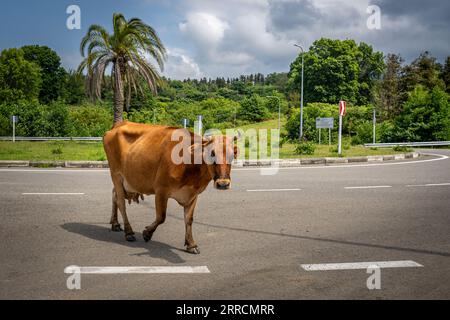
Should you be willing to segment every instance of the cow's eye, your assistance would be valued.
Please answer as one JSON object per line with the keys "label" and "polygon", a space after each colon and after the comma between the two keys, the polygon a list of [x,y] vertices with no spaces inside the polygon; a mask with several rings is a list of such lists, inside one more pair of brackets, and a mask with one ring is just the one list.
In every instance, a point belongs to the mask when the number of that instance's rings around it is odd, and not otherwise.
{"label": "cow's eye", "polygon": [[211,152],[211,157],[215,157],[215,153],[213,149]]}

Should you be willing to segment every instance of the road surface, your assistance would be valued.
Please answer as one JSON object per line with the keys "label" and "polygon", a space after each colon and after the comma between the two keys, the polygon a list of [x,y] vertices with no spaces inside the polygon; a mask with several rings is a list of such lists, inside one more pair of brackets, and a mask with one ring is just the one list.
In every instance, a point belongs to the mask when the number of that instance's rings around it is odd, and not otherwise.
{"label": "road surface", "polygon": [[[99,169],[0,169],[1,234],[0,253],[0,299],[7,299],[335,299],[450,299],[450,160],[444,157],[430,156],[400,163],[305,167],[281,169],[277,175],[262,175],[259,169],[235,169],[232,173],[232,190],[217,191],[210,186],[199,198],[193,227],[194,235],[201,251],[200,256],[184,252],[184,226],[182,208],[171,199],[166,222],[160,226],[149,243],[143,241],[141,231],[154,220],[154,196],[148,196],[143,203],[128,206],[128,216],[139,241],[132,243],[126,242],[122,233],[111,232],[108,225],[111,208],[111,183],[108,171]],[[70,265],[85,267],[170,267],[209,271],[197,273],[81,274],[81,289],[68,290],[66,282],[70,275],[63,270]],[[368,290],[366,262],[394,263],[407,260],[422,267],[380,268],[380,289]],[[330,262],[343,270],[323,270],[309,271],[301,266],[307,264],[326,269]],[[363,268],[351,269],[345,264],[363,262]],[[448,149],[432,152],[450,156]]]}

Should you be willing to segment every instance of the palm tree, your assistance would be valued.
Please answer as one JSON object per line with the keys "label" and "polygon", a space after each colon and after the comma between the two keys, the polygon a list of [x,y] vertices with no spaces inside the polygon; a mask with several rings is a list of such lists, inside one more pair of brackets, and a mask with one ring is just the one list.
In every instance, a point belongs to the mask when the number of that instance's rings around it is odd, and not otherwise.
{"label": "palm tree", "polygon": [[93,99],[101,99],[101,90],[105,72],[108,66],[111,66],[111,76],[114,95],[114,123],[121,122],[124,103],[124,88],[127,88],[126,106],[129,107],[132,89],[137,93],[138,88],[143,95],[142,83],[146,83],[155,95],[157,91],[157,87],[161,85],[162,80],[154,65],[149,61],[150,57],[154,58],[162,72],[167,51],[153,28],[137,18],[132,18],[127,21],[123,15],[117,12],[113,16],[113,33],[109,34],[102,26],[94,24],[90,26],[80,45],[80,50],[84,59],[78,69],[79,74],[86,70],[86,85],[88,95]]}

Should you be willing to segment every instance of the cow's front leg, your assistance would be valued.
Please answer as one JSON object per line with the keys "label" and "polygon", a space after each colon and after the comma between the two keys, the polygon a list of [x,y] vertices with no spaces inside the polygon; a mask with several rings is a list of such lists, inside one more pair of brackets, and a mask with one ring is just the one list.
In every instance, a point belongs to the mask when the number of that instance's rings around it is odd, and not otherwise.
{"label": "cow's front leg", "polygon": [[156,216],[155,220],[151,225],[147,226],[145,230],[143,232],[143,237],[146,242],[147,242],[152,239],[153,234],[157,227],[165,221],[166,217],[167,204],[168,198],[166,194],[167,193],[163,193],[159,192],[155,194],[155,200]]}
{"label": "cow's front leg", "polygon": [[193,238],[192,231],[193,215],[197,200],[197,195],[189,204],[184,206],[184,216],[186,232],[185,235],[185,241],[186,251],[190,253],[196,254],[200,253],[199,249],[195,242]]}
{"label": "cow's front leg", "polygon": [[113,184],[114,184],[116,204],[122,216],[124,224],[125,239],[131,242],[136,240],[134,233],[128,219],[126,211],[125,200],[125,191],[122,184],[122,178],[118,175],[112,175]]}
{"label": "cow's front leg", "polygon": [[116,193],[114,188],[113,187],[112,194],[112,213],[110,221],[111,226],[111,230],[116,232],[121,231],[122,231],[122,229],[119,222],[118,221],[118,213],[117,198]]}

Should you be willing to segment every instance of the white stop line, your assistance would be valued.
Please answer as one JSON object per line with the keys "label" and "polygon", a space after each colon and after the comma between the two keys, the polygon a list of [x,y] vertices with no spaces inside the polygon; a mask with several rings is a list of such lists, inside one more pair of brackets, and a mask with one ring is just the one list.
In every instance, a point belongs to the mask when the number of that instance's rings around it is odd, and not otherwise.
{"label": "white stop line", "polygon": [[369,267],[390,268],[418,267],[424,267],[422,265],[410,260],[404,260],[402,261],[388,261],[366,262],[342,263],[336,263],[314,264],[302,264],[301,266],[304,270],[309,271],[320,271],[343,270],[369,269]]}
{"label": "white stop line", "polygon": [[69,266],[63,271],[66,273],[72,273],[77,272],[81,274],[150,274],[187,273],[210,273],[209,269],[205,266],[127,266],[123,267],[117,266],[84,266],[79,267],[75,266]]}

